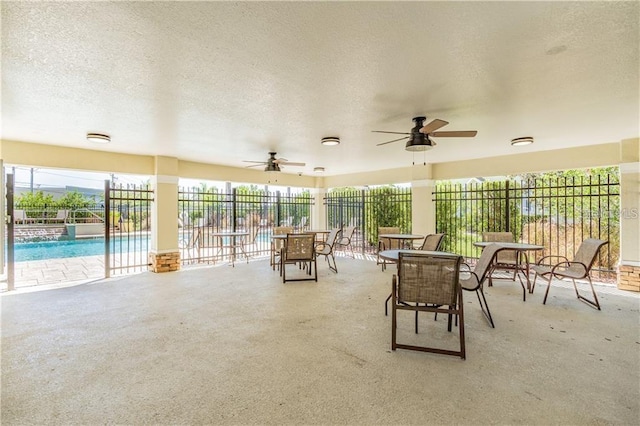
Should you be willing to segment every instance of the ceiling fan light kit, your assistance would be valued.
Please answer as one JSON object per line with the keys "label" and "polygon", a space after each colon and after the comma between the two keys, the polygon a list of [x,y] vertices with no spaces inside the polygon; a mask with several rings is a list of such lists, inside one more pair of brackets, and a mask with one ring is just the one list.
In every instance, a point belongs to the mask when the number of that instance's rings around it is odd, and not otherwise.
{"label": "ceiling fan light kit", "polygon": [[408,135],[393,140],[377,144],[379,146],[403,140],[407,140],[405,150],[414,152],[425,151],[432,148],[437,144],[429,137],[475,137],[478,131],[435,131],[450,123],[436,118],[424,126],[425,116],[420,116],[412,118],[416,125],[408,132],[372,131],[378,133],[382,133],[402,135]]}
{"label": "ceiling fan light kit", "polygon": [[532,137],[520,137],[511,140],[511,145],[514,146],[523,146],[531,144],[535,141]]}
{"label": "ceiling fan light kit", "polygon": [[105,134],[97,133],[87,133],[86,137],[88,142],[105,144],[110,142],[110,136]]}
{"label": "ceiling fan light kit", "polygon": [[408,151],[415,152],[426,151],[432,149],[435,144],[434,142],[429,140],[427,141],[417,141],[411,140],[406,143],[405,149]]}
{"label": "ceiling fan light kit", "polygon": [[255,163],[248,166],[245,166],[249,168],[265,165],[265,172],[281,172],[281,165],[294,166],[305,166],[305,163],[288,161],[287,159],[281,158],[276,158],[276,152],[269,152],[269,158],[265,161],[261,161],[245,160],[242,162]]}
{"label": "ceiling fan light kit", "polygon": [[321,139],[321,143],[326,146],[335,146],[340,144],[340,140],[339,137],[335,137],[331,136],[333,137],[325,137]]}

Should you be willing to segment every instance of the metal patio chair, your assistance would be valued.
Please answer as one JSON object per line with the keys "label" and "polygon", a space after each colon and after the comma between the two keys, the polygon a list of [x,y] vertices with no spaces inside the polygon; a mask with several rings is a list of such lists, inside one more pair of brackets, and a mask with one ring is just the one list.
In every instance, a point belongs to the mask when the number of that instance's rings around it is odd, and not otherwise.
{"label": "metal patio chair", "polygon": [[[382,238],[378,236],[378,248],[377,265],[382,265],[382,270],[385,270],[387,264],[392,263],[380,258],[379,253],[384,250],[399,249],[400,247],[400,241],[396,239]],[[400,227],[378,227],[378,235],[387,234],[400,234]]]}
{"label": "metal patio chair", "polygon": [[[281,250],[280,261],[280,272],[283,278],[283,283],[290,281],[304,281],[313,280],[317,282],[317,264],[315,252],[315,234],[311,233],[294,234],[288,233],[284,246]],[[299,277],[287,279],[286,268],[286,264],[293,264],[297,265],[302,269],[306,270],[305,274],[309,275],[308,279]],[[315,276],[311,276],[313,272]]]}
{"label": "metal patio chair", "polygon": [[[270,258],[270,264],[273,270],[280,266],[280,261],[279,259],[282,248],[284,247],[285,241],[284,239],[272,239],[271,243]],[[283,235],[293,233],[293,227],[289,226],[284,226],[280,227],[273,227],[273,235]]]}
{"label": "metal patio chair", "polygon": [[[515,281],[518,269],[517,268],[519,263],[518,252],[511,250],[503,250],[498,253],[495,261],[493,271],[498,270],[513,271],[512,280]],[[506,242],[510,243],[515,242],[513,233],[509,232],[482,232],[482,240],[488,242]],[[489,277],[488,286],[493,286],[492,277]]]}
{"label": "metal patio chair", "polygon": [[[337,273],[337,267],[334,255],[334,249],[337,244],[337,237],[340,230],[339,228],[333,228],[330,232],[326,240],[317,244],[315,248],[316,252],[316,257],[320,256],[324,256],[331,270]],[[333,267],[331,264],[331,260],[333,260]]]}
{"label": "metal patio chair", "polygon": [[467,278],[461,275],[460,282],[462,289],[468,291],[475,291],[482,311],[489,322],[492,328],[496,328],[493,321],[483,290],[484,284],[490,277],[494,260],[499,254],[500,246],[496,244],[492,244],[484,248],[484,249],[473,270],[472,271],[468,264],[463,264],[469,271],[461,271],[463,275],[469,274]]}
{"label": "metal patio chair", "polygon": [[430,234],[426,236],[422,243],[418,248],[419,250],[432,251],[438,251],[443,241],[445,234],[443,233],[439,233],[437,234]]}
{"label": "metal patio chair", "polygon": [[346,253],[347,249],[349,249],[351,253],[351,257],[355,258],[352,246],[352,240],[354,233],[356,229],[356,226],[348,226],[342,230],[342,233],[339,239],[337,240],[336,245],[337,245],[336,249],[340,248]]}
{"label": "metal patio chair", "polygon": [[[458,356],[465,360],[464,318],[462,294],[459,278],[460,265],[462,261],[461,256],[437,256],[421,253],[400,252],[399,256],[397,277],[394,273],[392,283],[392,350],[405,349]],[[452,316],[455,316],[459,331],[460,350],[456,351],[424,346],[409,345],[397,343],[397,310],[403,310],[416,311],[416,322],[418,312],[425,312],[444,313],[449,315],[448,326],[448,331],[451,331]]]}
{"label": "metal patio chair", "polygon": [[[564,256],[554,255],[544,256],[534,265],[530,269],[535,273],[532,291],[535,287],[536,280],[538,276],[547,281],[548,284],[543,301],[545,305],[553,278],[562,279],[567,278],[571,279],[578,299],[601,311],[601,308],[590,276],[590,272],[599,252],[600,248],[607,244],[608,241],[590,238],[583,241],[571,261]],[[586,279],[589,283],[593,296],[593,300],[587,299],[579,293],[575,281],[577,279]],[[562,261],[552,265],[544,265],[545,260],[550,258],[557,258]]]}

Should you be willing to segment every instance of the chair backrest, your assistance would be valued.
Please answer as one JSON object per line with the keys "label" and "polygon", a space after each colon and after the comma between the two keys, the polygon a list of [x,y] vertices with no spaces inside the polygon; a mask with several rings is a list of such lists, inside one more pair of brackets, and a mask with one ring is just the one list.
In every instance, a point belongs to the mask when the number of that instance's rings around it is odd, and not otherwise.
{"label": "chair backrest", "polygon": [[284,261],[296,261],[315,260],[315,255],[314,247],[315,239],[315,234],[311,233],[302,233],[298,234],[288,233],[287,235],[286,244],[284,248]]}
{"label": "chair backrest", "polygon": [[479,259],[478,260],[473,271],[474,273],[467,280],[461,280],[470,285],[464,285],[465,289],[474,289],[480,286],[488,276],[493,262],[501,248],[498,244],[491,244],[484,248]]}
{"label": "chair backrest", "polygon": [[[280,227],[274,227],[273,230],[273,234],[276,235],[283,235],[291,233],[295,232],[294,231],[293,227],[289,226],[282,226]],[[276,250],[280,250],[284,245],[284,240],[274,240],[274,246]]]}
{"label": "chair backrest", "polygon": [[21,209],[15,209],[13,213],[14,213],[14,222],[19,221],[25,221],[27,218],[25,211]]}
{"label": "chair backrest", "polygon": [[462,260],[461,256],[447,255],[437,256],[421,253],[402,252],[399,254],[398,267],[398,301],[408,303],[421,303],[441,305],[453,305],[458,304],[459,286],[459,268]]}
{"label": "chair backrest", "polygon": [[[483,241],[488,242],[515,242],[514,235],[510,232],[483,232],[482,237]],[[498,263],[504,263],[515,264],[517,259],[517,253],[513,251],[506,250],[498,253],[497,260]]]}
{"label": "chair backrest", "polygon": [[[388,239],[379,237],[379,241],[383,242],[385,246],[385,249],[398,249],[400,246],[400,241],[396,239]],[[378,227],[378,235],[387,234],[400,234],[400,227]]]}
{"label": "chair backrest", "polygon": [[[573,260],[575,262],[579,262],[585,265],[587,269],[585,277],[589,272],[595,262],[596,258],[601,247],[608,243],[608,241],[590,238],[584,240],[581,244],[576,253]],[[578,266],[568,268],[570,269],[583,270]]]}
{"label": "chair backrest", "polygon": [[336,242],[339,233],[341,229],[339,228],[332,228],[325,241],[318,244],[319,249],[316,253],[327,255],[331,253]]}
{"label": "chair backrest", "polygon": [[430,234],[426,236],[419,250],[434,251],[438,251],[442,243],[443,239],[445,235],[443,232],[438,234]]}
{"label": "chair backrest", "polygon": [[348,245],[350,242],[354,232],[356,228],[356,226],[349,226],[342,231],[342,235],[340,239],[339,243],[343,245]]}
{"label": "chair backrest", "polygon": [[251,244],[255,243],[259,231],[259,227],[258,226],[254,226],[250,228],[249,235],[247,240],[247,244]]}

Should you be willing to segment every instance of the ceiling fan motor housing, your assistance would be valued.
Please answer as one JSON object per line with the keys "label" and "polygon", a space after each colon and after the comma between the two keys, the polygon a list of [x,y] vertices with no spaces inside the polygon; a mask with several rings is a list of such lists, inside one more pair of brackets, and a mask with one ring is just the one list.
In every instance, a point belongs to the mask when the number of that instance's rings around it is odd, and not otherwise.
{"label": "ceiling fan motor housing", "polygon": [[418,117],[414,117],[413,120],[416,124],[415,127],[411,129],[411,135],[405,146],[405,150],[414,152],[419,151],[425,151],[431,149],[436,144],[428,138],[428,136],[420,132],[420,128],[424,127],[424,122],[427,118],[423,116]]}

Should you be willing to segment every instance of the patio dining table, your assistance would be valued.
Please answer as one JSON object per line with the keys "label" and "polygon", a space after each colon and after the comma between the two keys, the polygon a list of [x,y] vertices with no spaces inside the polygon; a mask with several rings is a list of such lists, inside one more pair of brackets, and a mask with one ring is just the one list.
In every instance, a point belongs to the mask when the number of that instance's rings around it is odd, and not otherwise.
{"label": "patio dining table", "polygon": [[224,255],[224,249],[226,248],[230,249],[229,255],[230,263],[233,268],[237,254],[237,249],[239,249],[248,261],[248,256],[244,248],[244,240],[250,234],[245,231],[221,231],[219,232],[213,232],[211,235],[219,241],[219,247],[218,253],[222,252]]}
{"label": "patio dining table", "polygon": [[[523,300],[526,301],[526,292],[533,293],[533,289],[531,285],[529,274],[529,260],[528,251],[537,251],[544,250],[544,246],[540,245],[525,243],[503,242],[495,242],[483,241],[481,242],[474,242],[472,245],[483,248],[493,244],[500,246],[500,251],[507,250],[515,251],[517,252],[515,268],[517,276],[523,288]],[[526,289],[521,277],[521,273],[526,282]]]}

